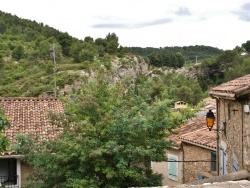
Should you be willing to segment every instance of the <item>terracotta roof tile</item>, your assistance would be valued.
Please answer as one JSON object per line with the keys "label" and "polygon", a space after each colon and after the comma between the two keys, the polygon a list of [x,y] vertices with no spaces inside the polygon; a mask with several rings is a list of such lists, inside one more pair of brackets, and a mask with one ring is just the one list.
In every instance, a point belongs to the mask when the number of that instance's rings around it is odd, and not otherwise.
{"label": "terracotta roof tile", "polygon": [[[197,117],[188,120],[184,125],[180,127],[175,130],[176,134],[170,136],[170,140],[174,140],[173,141],[180,146],[181,142],[185,142],[186,141],[190,143],[193,143],[197,145],[209,147],[212,149],[216,149],[216,132],[214,131],[209,131],[206,124],[206,114],[211,108],[215,114],[216,116],[216,105],[215,100],[205,100],[206,104],[204,108],[203,108],[197,113]],[[215,125],[213,129],[215,129],[217,125]]]}
{"label": "terracotta roof tile", "polygon": [[[189,133],[183,134],[179,137],[180,139],[181,140],[185,142],[186,141],[192,144],[197,144],[201,146],[205,146],[207,147],[216,149],[216,131],[209,131],[208,128],[205,127]],[[216,125],[215,127],[212,129],[216,129]]]}
{"label": "terracotta roof tile", "polygon": [[245,76],[244,76],[230,81],[217,86],[211,89],[209,93],[212,94],[216,94],[220,95],[225,94],[231,94],[231,98],[232,97],[239,95],[243,92],[250,89],[250,74]]}
{"label": "terracotta roof tile", "polygon": [[47,139],[52,139],[59,135],[61,131],[61,129],[51,124],[50,120],[48,116],[48,112],[51,111],[58,113],[63,113],[64,109],[63,105],[61,101],[57,99],[43,98],[0,98],[0,107],[4,109],[5,115],[7,116],[10,123],[10,127],[6,130],[5,129],[5,134],[12,144],[16,144],[16,136],[19,134],[30,134],[34,136],[39,136],[41,141],[43,139],[49,140]]}

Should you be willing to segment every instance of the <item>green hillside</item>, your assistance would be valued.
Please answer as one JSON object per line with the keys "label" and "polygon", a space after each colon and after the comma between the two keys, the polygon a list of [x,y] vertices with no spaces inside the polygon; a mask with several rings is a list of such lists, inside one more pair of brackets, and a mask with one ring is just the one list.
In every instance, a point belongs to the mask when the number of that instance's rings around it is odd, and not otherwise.
{"label": "green hillside", "polygon": [[[64,32],[60,31],[42,23],[20,18],[0,11],[0,96],[4,97],[23,96],[48,96],[53,93],[55,80],[54,81],[55,71],[56,75],[57,93],[60,94],[60,91],[67,85],[71,85],[77,81],[80,83],[88,79],[85,74],[103,74],[110,75],[114,74],[113,64],[119,62],[123,68],[128,69],[133,65],[144,62],[149,65],[148,73],[147,79],[151,79],[153,83],[149,90],[153,97],[163,94],[175,100],[189,100],[192,104],[199,103],[200,96],[194,101],[185,98],[184,96],[193,96],[196,89],[201,90],[204,94],[209,87],[245,74],[249,74],[249,57],[240,55],[241,52],[248,48],[238,47],[231,51],[223,51],[214,47],[204,46],[171,47],[157,48],[123,47],[119,45],[119,37],[114,33],[109,33],[103,38],[98,38],[94,40],[91,36],[86,36],[84,40],[77,39]],[[180,69],[185,67],[189,72],[196,71],[190,82],[193,82],[194,86],[179,80],[185,79],[173,72],[166,71]],[[139,56],[140,62],[132,62],[133,56]],[[197,57],[200,64],[199,68],[193,67]],[[182,89],[190,94],[179,96]],[[55,48],[55,56],[53,56],[53,45]],[[137,75],[137,79],[141,81],[140,75]],[[188,90],[194,87],[198,87],[190,91]]]}

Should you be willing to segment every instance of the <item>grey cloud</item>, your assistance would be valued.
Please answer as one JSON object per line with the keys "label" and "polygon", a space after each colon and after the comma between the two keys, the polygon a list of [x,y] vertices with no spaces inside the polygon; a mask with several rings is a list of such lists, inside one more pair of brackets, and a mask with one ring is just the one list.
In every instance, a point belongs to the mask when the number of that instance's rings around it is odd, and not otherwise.
{"label": "grey cloud", "polygon": [[250,3],[245,3],[247,4],[242,5],[242,9],[246,11],[250,11]]}
{"label": "grey cloud", "polygon": [[184,7],[180,7],[178,11],[175,12],[176,15],[181,16],[186,16],[191,15],[191,14],[188,8]]}
{"label": "grey cloud", "polygon": [[168,18],[164,18],[166,19],[160,19],[147,22],[136,23],[128,24],[111,23],[105,23],[92,25],[93,28],[110,28],[114,29],[114,28],[118,29],[127,28],[134,28],[132,29],[138,28],[142,28],[151,26],[160,25],[166,24],[172,22],[172,19]]}
{"label": "grey cloud", "polygon": [[124,24],[116,24],[105,23],[101,24],[97,24],[91,26],[94,28],[124,28],[127,26]]}
{"label": "grey cloud", "polygon": [[160,25],[166,24],[172,22],[172,19],[168,18],[164,18],[166,19],[161,19],[155,20],[148,22],[141,23],[137,24],[137,27],[140,28],[151,26]]}
{"label": "grey cloud", "polygon": [[250,3],[247,3],[241,6],[241,10],[236,12],[233,12],[239,16],[240,17],[238,18],[244,21],[250,22]]}

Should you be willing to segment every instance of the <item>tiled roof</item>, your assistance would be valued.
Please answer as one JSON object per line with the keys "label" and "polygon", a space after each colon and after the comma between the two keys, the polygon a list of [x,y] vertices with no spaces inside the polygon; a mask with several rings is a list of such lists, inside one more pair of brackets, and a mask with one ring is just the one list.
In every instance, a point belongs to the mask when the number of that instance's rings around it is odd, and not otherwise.
{"label": "tiled roof", "polygon": [[213,129],[216,129],[216,126],[214,126],[212,130],[212,131],[209,131],[207,127],[201,128],[195,131],[188,133],[180,135],[179,139],[180,138],[183,142],[189,142],[187,143],[198,145],[202,147],[207,147],[212,149],[216,149],[216,131],[213,131]]}
{"label": "tiled roof", "polygon": [[10,127],[5,130],[5,134],[12,144],[16,144],[16,136],[19,134],[24,134],[28,135],[28,134],[39,137],[38,141],[44,139],[46,140],[54,138],[60,134],[60,129],[54,125],[52,125],[48,116],[49,111],[57,113],[61,113],[65,110],[61,101],[57,99],[45,98],[0,98],[0,107],[4,109],[5,115],[7,116],[10,123]]}
{"label": "tiled roof", "polygon": [[240,77],[238,78],[222,84],[211,89],[209,93],[211,95],[228,97],[233,98],[238,97],[242,95],[249,94],[250,92],[250,74],[242,77]]}
{"label": "tiled roof", "polygon": [[[216,116],[216,104],[214,99],[205,99],[206,104],[204,108],[203,108],[197,113],[197,117],[190,119],[182,126],[176,129],[175,132],[179,134],[175,134],[170,137],[170,140],[174,140],[173,141],[180,146],[181,142],[186,142],[204,147],[208,147],[212,149],[216,149],[216,132],[212,130],[213,131],[209,131],[206,124],[206,117],[205,117],[208,110],[212,110],[215,114]],[[215,125],[213,129],[215,129],[217,125]]]}

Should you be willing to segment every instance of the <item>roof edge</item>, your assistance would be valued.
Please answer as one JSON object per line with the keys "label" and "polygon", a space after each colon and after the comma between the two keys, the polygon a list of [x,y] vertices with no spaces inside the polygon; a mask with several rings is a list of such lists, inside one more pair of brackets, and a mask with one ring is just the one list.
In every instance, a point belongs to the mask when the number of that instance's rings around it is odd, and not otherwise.
{"label": "roof edge", "polygon": [[216,147],[212,147],[205,145],[199,144],[195,142],[189,141],[180,137],[179,139],[183,142],[184,142],[197,146],[207,149],[214,151],[216,151]]}
{"label": "roof edge", "polygon": [[32,101],[32,100],[36,101],[47,100],[60,100],[57,98],[53,98],[39,97],[41,98],[37,97],[0,97],[0,101],[9,101],[20,100],[18,101],[25,100]]}
{"label": "roof edge", "polygon": [[209,94],[211,97],[219,97],[227,99],[233,100],[237,99],[235,97],[235,94],[233,93],[225,93],[217,91],[210,91]]}

